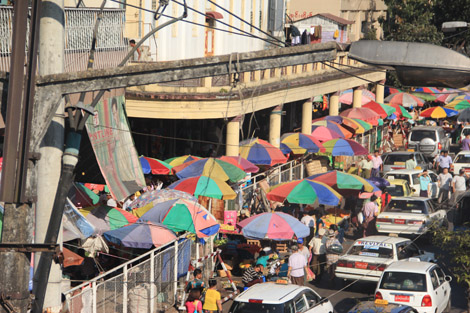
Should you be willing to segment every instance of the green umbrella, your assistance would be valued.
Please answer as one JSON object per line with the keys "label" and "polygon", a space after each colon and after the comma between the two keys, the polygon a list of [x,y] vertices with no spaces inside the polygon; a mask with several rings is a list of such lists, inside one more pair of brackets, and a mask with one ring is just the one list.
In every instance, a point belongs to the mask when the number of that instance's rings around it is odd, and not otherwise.
{"label": "green umbrella", "polygon": [[432,101],[436,100],[437,97],[428,93],[410,93],[413,95],[417,97],[426,101]]}
{"label": "green umbrella", "polygon": [[364,131],[368,131],[373,128],[372,124],[369,123],[359,119],[352,119],[359,124],[360,124],[360,126],[364,128]]}

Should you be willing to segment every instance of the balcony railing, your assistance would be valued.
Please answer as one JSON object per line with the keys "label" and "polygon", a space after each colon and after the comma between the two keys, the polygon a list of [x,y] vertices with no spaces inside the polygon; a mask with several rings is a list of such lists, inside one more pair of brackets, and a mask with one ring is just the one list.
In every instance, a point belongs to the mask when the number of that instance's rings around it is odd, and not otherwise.
{"label": "balcony railing", "polygon": [[[86,70],[89,52],[91,48],[94,26],[100,9],[82,8],[66,8],[65,11],[65,72],[72,72]],[[125,21],[125,10],[119,9],[104,9],[103,15],[98,32],[95,56],[94,68],[100,69],[114,67],[118,65],[128,52],[128,46],[126,38],[124,37]],[[0,71],[9,71],[12,39],[13,8],[10,6],[0,6]]]}

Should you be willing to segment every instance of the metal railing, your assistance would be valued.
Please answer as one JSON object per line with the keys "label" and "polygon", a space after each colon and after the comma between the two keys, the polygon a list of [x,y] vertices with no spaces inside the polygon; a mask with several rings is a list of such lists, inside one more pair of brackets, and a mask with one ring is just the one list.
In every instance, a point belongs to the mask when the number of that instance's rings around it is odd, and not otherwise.
{"label": "metal railing", "polygon": [[[100,9],[84,8],[65,8],[65,61],[65,72],[73,72],[86,70],[89,52],[91,48],[94,26]],[[128,52],[128,45],[127,40],[124,36],[125,24],[125,10],[121,9],[104,9],[102,19],[98,30],[97,43],[95,55],[94,68],[98,69],[114,67],[118,65]],[[13,8],[10,6],[0,6],[0,71],[9,71],[12,39]]]}
{"label": "metal railing", "polygon": [[71,289],[65,293],[68,302],[69,312],[73,313],[85,311],[94,313],[107,312],[152,312],[163,311],[175,305],[179,277],[186,277],[190,262],[194,242],[188,239],[179,239],[162,247],[152,250],[109,271],[83,284]]}

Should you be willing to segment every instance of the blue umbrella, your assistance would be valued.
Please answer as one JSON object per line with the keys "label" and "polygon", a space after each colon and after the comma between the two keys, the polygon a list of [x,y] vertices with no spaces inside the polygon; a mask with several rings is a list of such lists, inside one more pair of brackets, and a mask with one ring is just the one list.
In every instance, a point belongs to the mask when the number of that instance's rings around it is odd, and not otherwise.
{"label": "blue umbrella", "polygon": [[381,189],[386,188],[384,187],[390,186],[390,182],[387,180],[381,177],[372,177],[368,179],[367,179],[370,183]]}

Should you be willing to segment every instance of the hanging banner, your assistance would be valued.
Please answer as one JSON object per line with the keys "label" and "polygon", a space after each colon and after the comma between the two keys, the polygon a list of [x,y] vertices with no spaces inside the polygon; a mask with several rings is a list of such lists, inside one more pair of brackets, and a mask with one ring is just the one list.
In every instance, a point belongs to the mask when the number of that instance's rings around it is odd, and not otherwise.
{"label": "hanging banner", "polygon": [[87,119],[86,125],[92,147],[103,176],[114,199],[121,201],[131,194],[144,188],[145,186],[145,180],[132,137],[129,128],[128,122],[124,110],[125,97],[123,95],[104,98],[95,108],[95,115]]}

